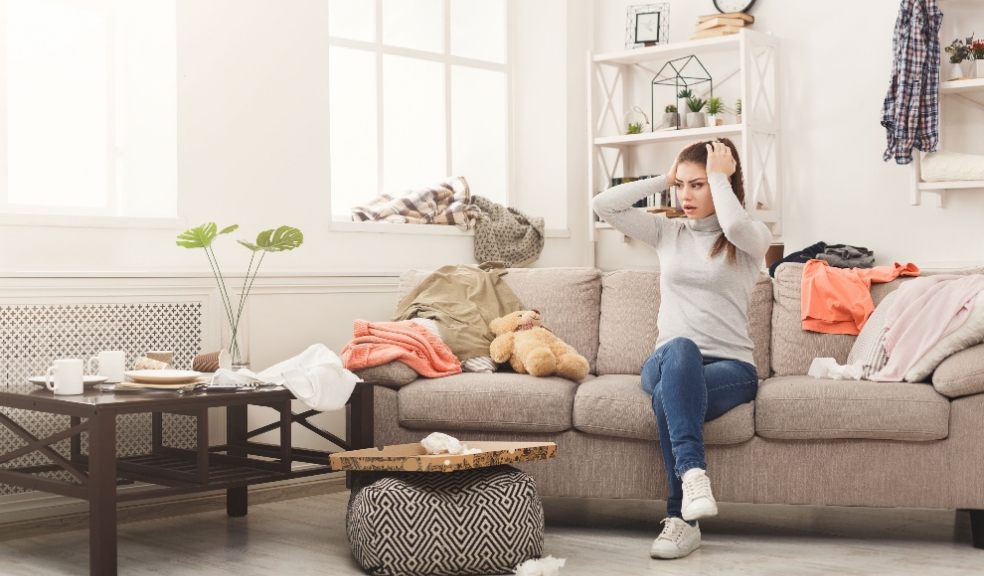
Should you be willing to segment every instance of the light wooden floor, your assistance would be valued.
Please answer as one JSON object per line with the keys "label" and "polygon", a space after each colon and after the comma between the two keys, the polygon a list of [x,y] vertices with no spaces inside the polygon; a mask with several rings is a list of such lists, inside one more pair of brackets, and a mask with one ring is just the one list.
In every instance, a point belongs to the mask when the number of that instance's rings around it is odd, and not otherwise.
{"label": "light wooden floor", "polygon": [[[877,574],[935,576],[984,574],[984,551],[969,546],[969,518],[963,513],[917,510],[894,510],[721,504],[721,516],[702,522],[704,546],[685,560],[653,561],[648,556],[649,544],[657,532],[663,506],[660,502],[581,501],[548,500],[545,554],[568,559],[560,576],[620,574],[699,575],[747,574],[752,575],[844,575]],[[295,574],[315,575],[362,574],[351,558],[343,527],[347,492],[335,492],[304,498],[254,505],[246,519],[229,519],[219,510],[163,519],[122,524],[119,531],[119,573],[128,576],[161,575],[241,576]],[[87,575],[87,531],[73,530],[41,536],[34,535],[0,542],[0,574],[6,576]]]}

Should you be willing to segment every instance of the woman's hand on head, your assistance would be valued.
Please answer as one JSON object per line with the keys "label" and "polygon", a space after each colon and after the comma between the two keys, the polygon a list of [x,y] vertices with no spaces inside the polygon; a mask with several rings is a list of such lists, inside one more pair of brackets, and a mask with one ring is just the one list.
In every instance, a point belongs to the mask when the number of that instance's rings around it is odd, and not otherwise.
{"label": "woman's hand on head", "polygon": [[720,172],[729,177],[735,173],[736,169],[736,161],[729,147],[719,141],[706,144],[707,150],[707,161],[706,172],[709,174],[713,172]]}
{"label": "woman's hand on head", "polygon": [[676,182],[677,178],[676,176],[679,160],[679,156],[677,156],[668,172],[666,174],[667,179],[666,184],[667,187],[671,187],[676,186]]}

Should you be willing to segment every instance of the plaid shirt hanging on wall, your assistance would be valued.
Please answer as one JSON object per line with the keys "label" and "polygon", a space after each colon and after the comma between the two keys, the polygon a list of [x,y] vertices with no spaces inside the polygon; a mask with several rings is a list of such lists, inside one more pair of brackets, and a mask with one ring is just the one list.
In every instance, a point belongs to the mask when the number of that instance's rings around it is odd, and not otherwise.
{"label": "plaid shirt hanging on wall", "polygon": [[938,33],[943,17],[936,0],[902,0],[895,28],[893,43],[894,60],[891,83],[883,105],[881,124],[887,129],[887,147],[883,155],[884,162],[894,158],[897,164],[911,164],[913,148],[928,152],[936,150],[939,133],[939,99],[940,45]]}

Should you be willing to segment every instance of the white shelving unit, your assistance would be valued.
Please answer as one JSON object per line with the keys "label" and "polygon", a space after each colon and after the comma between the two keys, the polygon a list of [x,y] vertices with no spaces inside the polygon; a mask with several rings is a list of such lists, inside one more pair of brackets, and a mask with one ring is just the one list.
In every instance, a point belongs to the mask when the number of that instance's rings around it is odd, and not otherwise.
{"label": "white shelving unit", "polygon": [[[632,157],[638,147],[669,142],[687,143],[719,137],[729,137],[740,143],[745,186],[745,206],[752,216],[768,224],[777,239],[781,234],[781,209],[778,80],[777,70],[778,44],[774,37],[747,28],[738,34],[610,53],[592,54],[588,59],[589,169],[588,200],[610,186],[613,176],[638,176]],[[650,82],[664,62],[693,54],[701,58],[716,54],[737,55],[739,94],[743,104],[743,123],[690,129],[662,130],[632,135],[621,134],[624,113],[635,105],[652,110],[648,103],[633,102],[626,84],[647,76]],[[612,229],[607,223],[597,221],[593,211],[589,210],[589,224],[592,240],[596,239],[596,230]],[[732,77],[719,70],[710,70],[718,85]],[[674,158],[668,157],[664,160],[667,168]],[[651,122],[658,123],[659,118],[650,118]],[[706,97],[697,90],[697,96]]]}
{"label": "white shelving unit", "polygon": [[[915,151],[913,162],[914,169],[913,173],[914,177],[911,205],[921,205],[923,194],[931,194],[934,198],[936,207],[942,207],[944,193],[949,190],[972,189],[984,189],[984,181],[959,180],[955,181],[927,182],[922,180],[922,161],[925,153]],[[940,133],[938,149],[942,148],[943,139],[944,115],[946,96],[961,98],[978,106],[984,108],[984,79],[964,79],[966,80],[942,81],[939,88],[939,106],[940,116],[939,121]],[[941,62],[946,60],[942,57]]]}

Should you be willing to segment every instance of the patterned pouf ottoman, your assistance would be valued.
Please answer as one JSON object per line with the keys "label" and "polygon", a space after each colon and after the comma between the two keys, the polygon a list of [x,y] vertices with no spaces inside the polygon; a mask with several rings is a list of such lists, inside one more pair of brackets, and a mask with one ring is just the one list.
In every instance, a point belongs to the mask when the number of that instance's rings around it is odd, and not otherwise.
{"label": "patterned pouf ottoman", "polygon": [[347,512],[346,523],[348,536],[355,559],[369,574],[391,576],[442,576],[480,574],[511,574],[518,564],[542,554],[544,523],[542,506],[533,478],[511,466],[496,466],[448,473],[394,473],[352,493]]}

